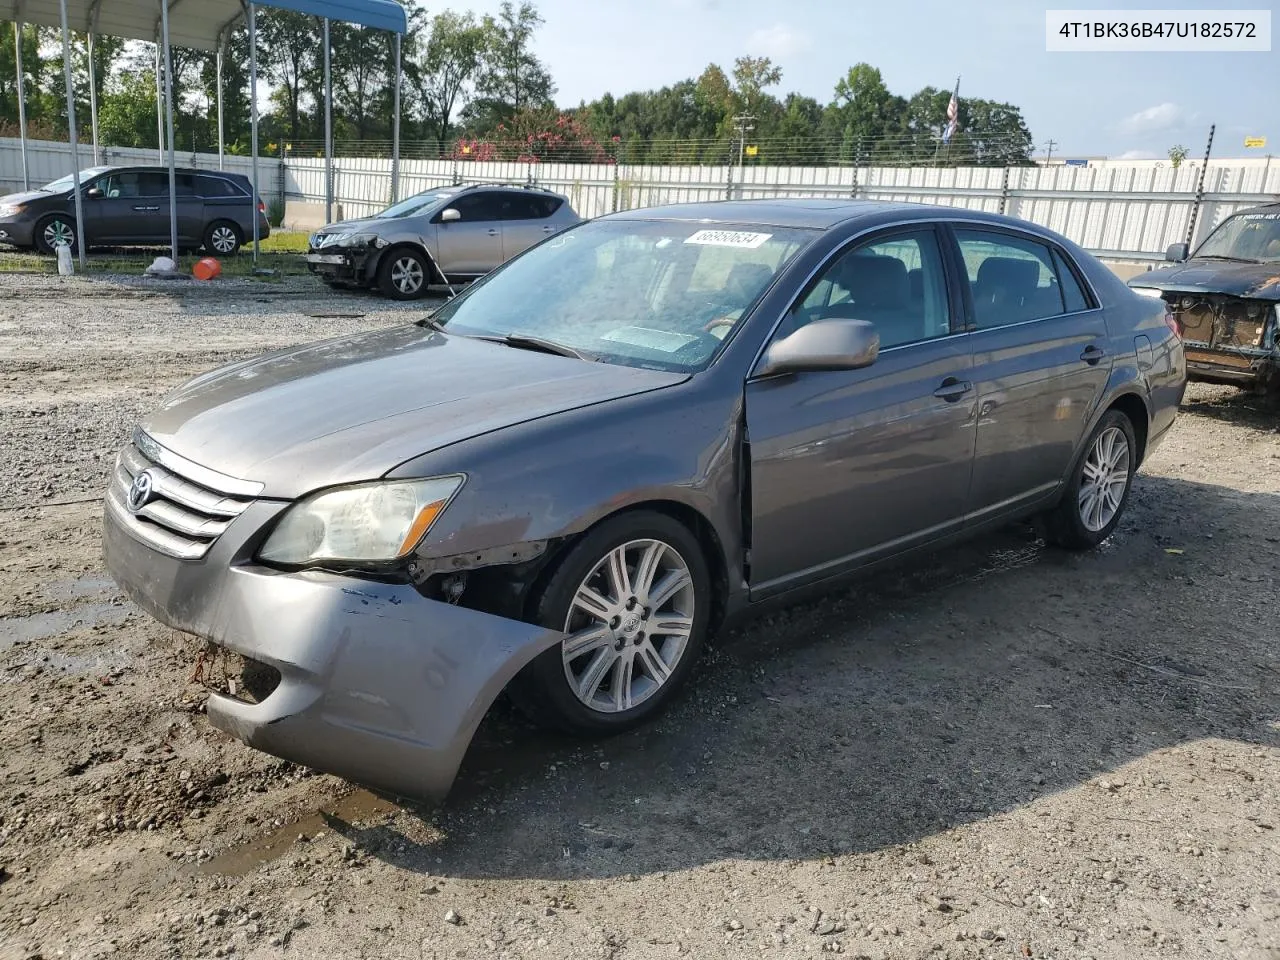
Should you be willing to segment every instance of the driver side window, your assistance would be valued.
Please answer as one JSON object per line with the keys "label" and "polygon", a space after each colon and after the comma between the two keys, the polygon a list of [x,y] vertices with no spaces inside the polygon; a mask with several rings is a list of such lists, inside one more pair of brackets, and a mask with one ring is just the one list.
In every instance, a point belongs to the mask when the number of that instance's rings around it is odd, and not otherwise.
{"label": "driver side window", "polygon": [[783,337],[806,324],[823,319],[860,319],[875,325],[883,349],[948,335],[951,331],[950,314],[940,246],[934,229],[928,228],[895,233],[865,242],[837,256],[817,277],[787,317],[778,334]]}

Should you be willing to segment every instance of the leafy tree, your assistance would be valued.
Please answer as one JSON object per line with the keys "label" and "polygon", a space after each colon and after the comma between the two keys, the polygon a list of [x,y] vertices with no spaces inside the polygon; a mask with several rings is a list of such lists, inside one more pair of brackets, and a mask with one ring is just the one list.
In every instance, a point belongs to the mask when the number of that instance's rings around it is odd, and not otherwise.
{"label": "leafy tree", "polygon": [[486,17],[484,23],[487,40],[477,84],[478,97],[470,106],[469,112],[472,125],[490,129],[530,107],[537,108],[551,104],[555,86],[549,73],[531,48],[533,32],[544,22],[533,3],[523,2],[517,7],[509,0],[503,0],[498,18]]}
{"label": "leafy tree", "polygon": [[428,136],[442,144],[448,139],[455,112],[469,103],[489,47],[489,35],[484,24],[478,22],[473,14],[446,11],[435,16],[431,23],[429,39],[426,43],[417,85],[423,102],[423,113]]}
{"label": "leafy tree", "polygon": [[1187,157],[1189,152],[1185,146],[1178,144],[1169,149],[1168,154],[1172,168],[1177,170]]}

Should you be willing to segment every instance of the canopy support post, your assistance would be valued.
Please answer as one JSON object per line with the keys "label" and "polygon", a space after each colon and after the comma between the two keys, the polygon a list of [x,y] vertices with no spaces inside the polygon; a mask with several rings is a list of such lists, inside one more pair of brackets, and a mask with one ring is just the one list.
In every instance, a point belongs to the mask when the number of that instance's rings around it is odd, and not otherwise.
{"label": "canopy support post", "polygon": [[87,35],[88,71],[92,142],[93,148],[93,162],[95,166],[100,165],[101,161],[99,142],[98,109],[96,85],[95,56],[95,34],[91,29]]}
{"label": "canopy support post", "polygon": [[250,1],[247,5],[247,15],[250,73],[251,127],[251,175],[253,191],[253,213],[252,217],[253,262],[256,269],[258,263],[260,243],[260,233],[257,207],[259,195],[258,156],[258,100],[257,77],[256,28],[256,4]]}
{"label": "canopy support post", "polygon": [[68,25],[67,0],[60,0],[61,31],[67,111],[68,131],[72,162],[73,193],[76,225],[76,238],[79,262],[82,269],[87,266],[84,231],[83,204],[80,187],[80,167],[75,115],[75,101],[72,74],[71,46]]}
{"label": "canopy support post", "polygon": [[30,177],[27,142],[27,134],[25,110],[24,76],[22,54],[22,23],[15,21],[14,26],[15,59],[16,67],[16,84],[21,152],[24,190],[30,191]]}
{"label": "canopy support post", "polygon": [[162,66],[162,57],[160,44],[158,39],[156,43],[155,60],[156,98],[156,112],[159,159],[163,164],[165,157],[165,141],[163,117]]}
{"label": "canopy support post", "polygon": [[216,53],[216,102],[218,153],[218,170],[224,170],[224,155],[225,151],[224,134],[223,89],[223,74],[225,45],[225,37],[221,34],[218,39],[218,45]]}
{"label": "canopy support post", "polygon": [[401,68],[402,38],[397,32],[394,36],[394,90],[391,184],[391,203],[397,203],[399,198],[401,103],[402,66]]}
{"label": "canopy support post", "polygon": [[169,35],[168,0],[160,0],[162,37],[164,53],[164,76],[165,108],[167,132],[171,254],[176,269],[178,262],[178,242],[175,141],[172,81],[172,62]]}
{"label": "canopy support post", "polygon": [[332,90],[330,22],[326,17],[323,22],[325,107],[324,112],[325,160],[324,168],[325,174],[325,209],[326,223],[333,222],[333,208],[334,200],[332,158],[333,149],[332,130]]}

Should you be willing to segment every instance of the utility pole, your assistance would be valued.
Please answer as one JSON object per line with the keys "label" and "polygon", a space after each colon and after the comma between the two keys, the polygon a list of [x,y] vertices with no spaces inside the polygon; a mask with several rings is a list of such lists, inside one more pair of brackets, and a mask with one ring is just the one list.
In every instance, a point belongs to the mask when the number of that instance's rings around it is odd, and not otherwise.
{"label": "utility pole", "polygon": [[1051,160],[1053,151],[1057,144],[1052,138],[1047,141],[1046,147],[1047,151],[1046,156],[1046,166]]}

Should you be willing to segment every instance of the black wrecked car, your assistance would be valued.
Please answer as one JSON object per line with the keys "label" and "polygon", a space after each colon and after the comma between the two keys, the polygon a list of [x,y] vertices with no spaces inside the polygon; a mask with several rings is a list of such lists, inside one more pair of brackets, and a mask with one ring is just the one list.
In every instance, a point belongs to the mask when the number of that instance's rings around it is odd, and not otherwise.
{"label": "black wrecked car", "polygon": [[1137,292],[1163,298],[1169,306],[1184,337],[1189,380],[1227,384],[1253,389],[1277,403],[1280,399],[1280,202],[1244,210],[1223,221],[1189,258],[1187,243],[1171,244],[1164,257],[1177,264],[1134,276],[1128,283]]}

